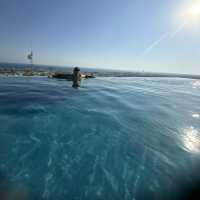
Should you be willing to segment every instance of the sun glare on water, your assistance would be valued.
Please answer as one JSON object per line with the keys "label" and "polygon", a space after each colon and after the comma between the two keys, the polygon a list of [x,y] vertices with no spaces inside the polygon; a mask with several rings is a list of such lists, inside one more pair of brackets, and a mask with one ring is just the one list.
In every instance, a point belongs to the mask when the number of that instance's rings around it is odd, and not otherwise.
{"label": "sun glare on water", "polygon": [[185,150],[189,151],[187,152],[195,153],[199,153],[200,151],[200,141],[199,134],[198,130],[193,127],[190,127],[183,130],[184,135],[183,133],[183,137],[182,139]]}

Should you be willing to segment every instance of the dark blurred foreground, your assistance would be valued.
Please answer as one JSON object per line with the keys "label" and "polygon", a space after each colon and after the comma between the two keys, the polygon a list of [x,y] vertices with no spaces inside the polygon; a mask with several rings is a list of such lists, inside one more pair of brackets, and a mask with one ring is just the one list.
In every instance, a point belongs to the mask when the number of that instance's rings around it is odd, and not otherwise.
{"label": "dark blurred foreground", "polygon": [[[198,169],[194,171],[192,176],[191,179],[186,181],[183,174],[181,178],[177,179],[177,182],[171,187],[171,191],[167,189],[168,191],[169,192],[159,191],[155,194],[148,191],[147,190],[146,192],[144,187],[144,192],[137,195],[135,199],[140,200],[185,200],[196,199],[194,200],[200,199],[200,176],[198,172],[199,167]],[[30,186],[26,187],[25,185],[18,184],[14,184],[7,178],[9,177],[4,174],[0,173],[0,200],[40,200],[44,199],[36,194],[32,193]],[[195,180],[191,182],[190,180]]]}

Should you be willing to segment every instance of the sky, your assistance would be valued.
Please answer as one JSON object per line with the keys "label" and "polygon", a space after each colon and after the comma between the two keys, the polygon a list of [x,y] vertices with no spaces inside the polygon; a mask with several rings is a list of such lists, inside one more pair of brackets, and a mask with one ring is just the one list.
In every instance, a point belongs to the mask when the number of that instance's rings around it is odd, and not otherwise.
{"label": "sky", "polygon": [[186,18],[184,14],[188,8],[195,0],[0,0],[0,62],[28,63],[27,55],[31,48],[34,55],[33,59],[35,64],[39,64],[63,66],[70,66],[75,65],[87,67],[104,68],[137,71],[162,72],[181,73],[200,74],[200,19],[194,23]]}

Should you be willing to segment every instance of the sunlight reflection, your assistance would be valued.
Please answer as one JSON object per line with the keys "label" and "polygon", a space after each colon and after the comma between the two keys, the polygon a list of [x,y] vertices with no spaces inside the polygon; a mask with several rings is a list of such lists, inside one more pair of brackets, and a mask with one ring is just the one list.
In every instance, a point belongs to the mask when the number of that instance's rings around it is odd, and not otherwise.
{"label": "sunlight reflection", "polygon": [[183,136],[183,141],[184,147],[185,147],[187,151],[195,153],[199,153],[200,151],[200,141],[199,134],[198,129],[197,131],[194,127],[190,127],[183,130],[184,135]]}
{"label": "sunlight reflection", "polygon": [[193,116],[191,117],[196,118],[200,118],[200,115],[196,113],[195,113],[191,115]]}
{"label": "sunlight reflection", "polygon": [[198,80],[199,81],[194,81],[193,84],[192,82],[193,88],[200,88],[200,81]]}

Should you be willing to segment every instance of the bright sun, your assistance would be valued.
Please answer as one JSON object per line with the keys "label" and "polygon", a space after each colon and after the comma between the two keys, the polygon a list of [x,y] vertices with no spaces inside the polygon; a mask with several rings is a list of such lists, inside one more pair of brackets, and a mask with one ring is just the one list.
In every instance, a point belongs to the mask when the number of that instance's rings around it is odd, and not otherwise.
{"label": "bright sun", "polygon": [[180,11],[180,17],[181,17],[180,19],[184,22],[188,24],[194,25],[195,24],[199,24],[200,22],[200,0],[192,0],[189,2],[183,7],[182,8]]}
{"label": "bright sun", "polygon": [[192,17],[200,17],[200,1],[199,1],[195,3],[189,8],[188,14]]}
{"label": "bright sun", "polygon": [[178,23],[187,25],[189,27],[191,26],[196,28],[200,26],[196,26],[200,23],[200,0],[188,0],[187,2],[182,4],[179,9],[177,13],[178,18],[176,19],[179,20]]}

